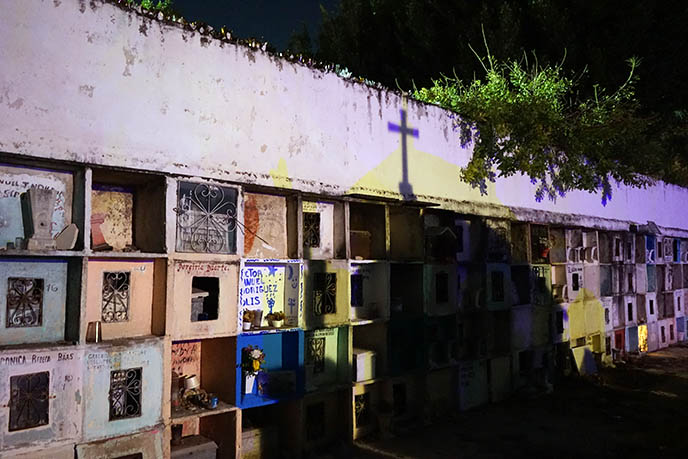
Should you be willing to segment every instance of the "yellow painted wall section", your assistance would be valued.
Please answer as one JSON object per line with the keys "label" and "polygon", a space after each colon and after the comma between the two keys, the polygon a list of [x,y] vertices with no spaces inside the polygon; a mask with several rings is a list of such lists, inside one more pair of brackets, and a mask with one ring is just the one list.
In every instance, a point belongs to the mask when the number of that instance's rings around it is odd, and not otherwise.
{"label": "yellow painted wall section", "polygon": [[601,302],[597,299],[583,300],[586,295],[579,294],[576,300],[570,303],[568,310],[570,337],[573,346],[577,338],[585,337],[599,333],[603,336],[605,331],[604,312],[604,308]]}

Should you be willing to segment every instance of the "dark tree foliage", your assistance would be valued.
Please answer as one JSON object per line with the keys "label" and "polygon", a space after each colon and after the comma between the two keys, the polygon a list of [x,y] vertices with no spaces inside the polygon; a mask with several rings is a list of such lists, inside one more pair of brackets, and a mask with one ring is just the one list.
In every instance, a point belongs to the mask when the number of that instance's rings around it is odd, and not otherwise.
{"label": "dark tree foliage", "polygon": [[312,44],[309,32],[306,24],[302,23],[297,31],[292,34],[287,44],[287,49],[290,53],[307,55],[311,55],[313,52]]}
{"label": "dark tree foliage", "polygon": [[642,63],[635,71],[633,99],[640,103],[630,108],[629,115],[633,117],[633,142],[614,143],[612,165],[607,167],[610,172],[637,172],[688,186],[688,85],[684,82],[688,72],[688,42],[685,38],[685,26],[688,22],[688,3],[682,0],[652,1],[648,0],[591,2],[580,0],[497,0],[481,2],[466,0],[343,0],[337,12],[323,11],[317,58],[346,66],[355,75],[378,81],[392,88],[431,88],[442,75],[456,77],[468,87],[473,80],[486,78],[486,70],[469,46],[485,54],[484,41],[488,44],[490,53],[495,62],[523,62],[524,55],[539,68],[560,68],[561,76],[575,80],[572,106],[595,98],[604,87],[612,95],[628,78],[627,60],[635,55]]}

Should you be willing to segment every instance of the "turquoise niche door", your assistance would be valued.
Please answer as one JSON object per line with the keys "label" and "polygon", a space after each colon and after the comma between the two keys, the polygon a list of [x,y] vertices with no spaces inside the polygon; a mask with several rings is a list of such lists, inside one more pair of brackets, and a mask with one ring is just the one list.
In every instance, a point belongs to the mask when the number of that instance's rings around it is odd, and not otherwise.
{"label": "turquoise niche door", "polygon": [[636,352],[638,349],[638,326],[628,327],[628,351],[631,352]]}

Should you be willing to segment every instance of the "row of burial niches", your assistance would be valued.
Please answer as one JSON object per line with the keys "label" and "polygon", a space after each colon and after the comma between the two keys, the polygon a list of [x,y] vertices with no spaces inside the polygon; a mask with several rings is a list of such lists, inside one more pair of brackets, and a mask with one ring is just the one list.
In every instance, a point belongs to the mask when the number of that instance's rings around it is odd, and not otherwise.
{"label": "row of burial niches", "polygon": [[257,260],[243,259],[239,281],[239,328],[245,333],[296,327],[308,329],[346,325],[351,322],[389,319],[389,278],[390,264],[386,262],[334,260]]}
{"label": "row of burial niches", "polygon": [[[34,343],[98,341],[154,335],[164,335],[164,323],[166,271],[166,261],[162,259],[70,258],[36,257],[26,258],[6,257],[0,259],[0,302],[4,303],[0,309],[0,318],[3,331],[0,335],[0,345],[18,345]],[[80,306],[82,289],[85,289],[86,307],[83,315]],[[87,277],[82,284],[83,273]]]}
{"label": "row of burial niches", "polygon": [[[312,200],[305,198],[301,201],[301,232],[303,258],[314,260],[347,259],[346,240],[348,236],[350,248],[350,258],[356,260],[385,260],[389,258],[423,260],[423,229],[420,210],[367,202],[350,202],[345,206],[344,202]],[[251,258],[277,258],[296,257],[297,211],[295,198],[255,193],[244,193],[244,255]],[[349,216],[349,235],[344,233],[347,207]],[[390,252],[388,255],[387,238],[388,227],[390,234]]]}
{"label": "row of burial niches", "polygon": [[[89,246],[93,251],[146,252],[164,252],[165,180],[162,176],[132,173],[112,170],[92,169],[90,189],[86,190],[86,171],[82,169],[42,169],[31,167],[3,164],[0,168],[3,178],[0,182],[0,246],[5,251],[48,251],[81,250]],[[85,219],[89,219],[91,229],[90,240],[84,238]],[[86,202],[90,202],[90,215],[86,215]]]}
{"label": "row of burial niches", "polygon": [[[220,426],[236,421],[236,409],[241,407],[245,420],[245,435],[265,435],[264,430],[272,431],[275,420],[259,419],[264,408],[273,407],[269,411],[294,410],[302,417],[303,405],[328,400],[335,391],[342,397],[351,396],[350,368],[348,364],[348,327],[334,327],[304,332],[298,329],[244,334],[233,337],[178,341],[172,343],[172,385],[171,398],[173,431],[179,429],[181,438],[189,438],[200,434],[210,438],[221,447],[222,435],[214,436]],[[217,365],[227,354],[234,354],[237,365]],[[329,417],[348,405],[340,404],[336,410],[326,402]],[[289,423],[303,422],[297,417],[293,417]],[[252,438],[245,438],[243,442],[252,442]],[[242,448],[252,449],[245,443]]]}
{"label": "row of burial niches", "polygon": [[[244,392],[237,392],[238,404],[252,406],[266,404],[272,399],[268,392],[261,392],[261,378],[296,378],[296,391],[314,390],[321,386],[350,381],[346,363],[348,358],[349,288],[349,266],[345,260],[314,260],[304,263],[293,260],[244,260],[242,264],[239,290],[240,298],[239,325],[242,332],[238,339],[237,359],[245,364],[248,355],[254,354],[262,359],[269,370],[253,372],[246,368],[237,388],[244,384]],[[258,388],[251,389],[252,373],[258,378]],[[299,374],[305,358],[305,375]],[[266,383],[267,387],[275,387],[275,383]],[[256,389],[258,398],[254,398]]]}
{"label": "row of burial niches", "polygon": [[[145,259],[85,259],[74,257],[28,257],[46,251],[52,255],[69,255],[64,250],[84,248],[79,228],[83,228],[84,194],[84,172],[35,169],[16,166],[1,166],[6,177],[2,182],[3,190],[0,205],[3,222],[0,232],[7,253],[15,256],[0,258],[0,296],[3,306],[0,310],[1,322],[5,330],[0,335],[0,345],[12,345],[45,342],[84,342],[90,324],[99,323],[98,340],[148,335],[152,334],[154,328],[152,316],[155,303],[164,303],[163,295],[154,295],[154,286],[165,282],[165,264]],[[113,220],[101,227],[93,226],[94,234],[100,231],[120,251],[132,245],[132,218],[136,214],[133,193],[110,185],[94,186],[92,193],[92,207],[95,213],[110,216]],[[110,176],[94,170],[94,180],[122,183],[127,176],[114,173]],[[81,321],[80,303],[83,288],[86,292],[85,321]],[[153,248],[142,243],[146,250]],[[156,233],[152,230],[142,234]]]}
{"label": "row of burial niches", "polygon": [[286,331],[294,328],[309,329],[340,326],[359,321],[384,320],[389,319],[389,262],[351,262],[344,260],[270,260],[244,259],[240,262],[228,263],[188,261],[176,260],[173,264],[174,295],[170,302],[173,314],[168,314],[168,327],[174,339],[191,339],[209,336],[230,336],[239,333],[248,334],[272,331]]}
{"label": "row of burial niches", "polygon": [[[234,437],[231,430],[241,428],[236,424],[241,418],[236,411],[240,408],[245,414],[260,408],[277,405],[282,406],[287,402],[300,400],[305,393],[304,356],[304,332],[298,328],[285,331],[245,334],[231,337],[178,341],[172,342],[171,371],[171,416],[174,452],[176,438],[180,438],[183,443],[202,436],[211,439],[218,447],[218,457],[229,457],[234,450],[229,441]],[[231,356],[231,363],[227,364],[227,356]]]}
{"label": "row of burial niches", "polygon": [[175,235],[174,250],[179,253],[204,253],[237,254],[239,192],[237,187],[201,181],[167,179],[163,176],[149,174],[93,169],[93,182],[91,194],[91,247],[94,252],[141,252],[160,253],[170,249],[165,243],[166,213],[166,195],[174,196],[174,205],[170,210],[174,217]]}
{"label": "row of burial niches", "polygon": [[[174,204],[171,208],[175,220],[176,236],[175,248],[177,252],[223,253],[237,254],[238,188],[206,182],[168,179],[161,175],[94,168],[88,182],[87,171],[80,169],[71,170],[43,169],[14,165],[0,165],[3,178],[0,182],[0,247],[6,251],[80,250],[88,247],[95,252],[136,252],[165,253],[166,194],[174,195]],[[280,232],[286,235],[286,211],[283,196],[251,195],[248,200],[249,210],[248,234],[256,237],[256,226],[262,221],[267,232],[263,240],[270,240],[271,244],[256,245],[255,255],[267,257],[285,257],[287,243],[269,233],[279,224]],[[273,212],[272,208],[281,206],[284,211],[281,221],[269,221],[280,212]],[[83,229],[86,218],[90,226],[90,239],[84,240]],[[91,189],[85,189],[89,181]]]}
{"label": "row of burial niches", "polygon": [[162,424],[163,378],[163,343],[161,339],[149,338],[123,344],[99,343],[83,348],[55,345],[49,349],[43,348],[4,351],[0,361],[0,401],[3,407],[0,411],[0,450],[6,451],[38,446],[53,442],[81,443],[128,435]]}
{"label": "row of burial niches", "polygon": [[237,403],[242,409],[242,453],[247,457],[273,457],[277,450],[288,451],[296,456],[339,442],[351,434],[347,430],[349,417],[342,414],[352,410],[351,371],[348,349],[349,327],[330,327],[307,331],[292,330],[279,333],[263,332],[238,336],[237,361],[241,363],[236,382],[237,394]]}
{"label": "row of burial niches", "polygon": [[243,409],[242,414],[241,450],[242,457],[251,458],[276,457],[315,457],[341,443],[351,436],[349,421],[352,408],[352,393],[350,388],[325,392],[308,394],[301,398],[284,401],[281,403]]}

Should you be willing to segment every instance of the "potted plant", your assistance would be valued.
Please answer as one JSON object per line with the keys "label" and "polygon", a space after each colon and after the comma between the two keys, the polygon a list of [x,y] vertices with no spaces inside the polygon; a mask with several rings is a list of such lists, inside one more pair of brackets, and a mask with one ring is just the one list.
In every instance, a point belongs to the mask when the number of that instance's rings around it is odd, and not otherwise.
{"label": "potted plant", "polygon": [[246,394],[252,393],[255,385],[256,376],[263,371],[262,366],[265,362],[265,355],[263,350],[256,346],[250,345],[242,349],[242,359],[241,366],[245,383],[244,392]]}
{"label": "potted plant", "polygon": [[284,313],[280,311],[280,312],[269,313],[266,317],[268,321],[269,326],[278,328],[282,327],[285,318],[285,314]]}
{"label": "potted plant", "polygon": [[252,324],[254,319],[254,311],[250,310],[244,310],[243,315],[243,330],[246,331],[250,330],[252,328]]}

